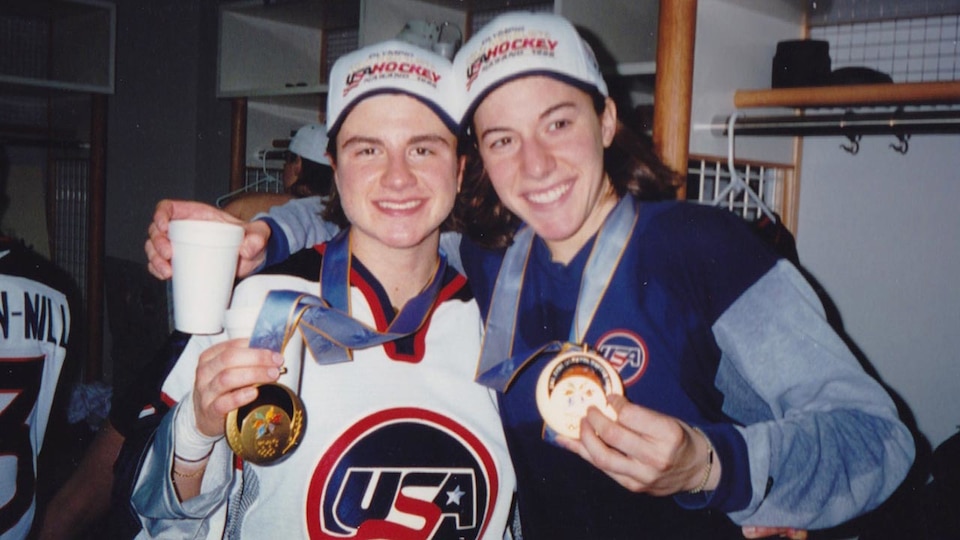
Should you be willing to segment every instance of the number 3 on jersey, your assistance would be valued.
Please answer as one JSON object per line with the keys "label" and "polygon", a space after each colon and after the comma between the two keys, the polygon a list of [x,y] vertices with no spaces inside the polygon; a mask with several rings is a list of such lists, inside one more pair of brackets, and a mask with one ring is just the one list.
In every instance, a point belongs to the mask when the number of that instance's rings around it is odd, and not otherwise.
{"label": "number 3 on jersey", "polygon": [[0,535],[17,523],[32,504],[35,490],[34,451],[32,447],[28,419],[36,406],[42,378],[44,358],[40,356],[31,358],[0,358],[0,434]]}

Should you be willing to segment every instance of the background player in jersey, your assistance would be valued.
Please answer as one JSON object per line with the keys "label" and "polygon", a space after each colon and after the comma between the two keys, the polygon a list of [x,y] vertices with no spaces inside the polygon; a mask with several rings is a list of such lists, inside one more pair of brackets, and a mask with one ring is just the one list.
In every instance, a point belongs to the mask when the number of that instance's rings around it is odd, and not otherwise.
{"label": "background player in jersey", "polygon": [[283,204],[295,198],[308,198],[317,203],[318,211],[320,207],[318,198],[328,194],[332,183],[332,171],[326,153],[328,139],[325,126],[318,124],[308,124],[298,129],[291,140],[286,155],[282,173],[283,193],[250,192],[240,194],[227,200],[222,209],[241,220],[246,221],[274,206]]}
{"label": "background player in jersey", "polygon": [[[562,449],[541,439],[543,424],[530,396],[545,357],[521,370],[513,387],[501,395],[501,411],[518,474],[519,506],[525,535],[532,537],[738,537],[742,531],[754,537],[772,532],[768,527],[821,528],[839,524],[880,504],[902,480],[913,458],[913,442],[888,395],[863,370],[826,321],[816,295],[791,264],[775,255],[730,214],[685,203],[637,203],[668,174],[654,156],[628,144],[594,60],[567,22],[550,15],[513,14],[494,20],[466,44],[455,61],[472,105],[467,120],[476,139],[483,174],[464,181],[474,241],[461,244],[464,263],[483,311],[487,312],[501,263],[519,225],[526,224],[534,233],[527,273],[509,277],[523,281],[514,353],[530,352],[548,341],[568,341],[589,254],[605,222],[623,209],[637,219],[620,245],[624,257],[617,261],[594,320],[578,337],[601,351],[614,344],[607,339],[629,340],[643,362],[630,374],[624,398],[609,399],[619,415],[615,422],[594,410],[583,420],[581,440],[559,439]],[[155,274],[164,276],[163,241],[147,246]],[[166,217],[160,216],[150,230],[161,231]],[[522,50],[542,42],[551,50]],[[496,52],[520,44],[500,57]]]}
{"label": "background player in jersey", "polygon": [[[70,277],[52,263],[24,245],[23,241],[6,235],[0,230],[0,540],[19,540],[27,537],[34,523],[37,507],[38,458],[42,448],[62,373],[74,337],[71,332],[71,300],[75,298],[75,287]],[[10,201],[6,192],[7,160],[5,148],[0,145],[0,216]]]}
{"label": "background player in jersey", "polygon": [[[513,474],[491,393],[472,381],[479,342],[479,313],[462,276],[445,265],[438,248],[441,224],[448,224],[463,170],[455,134],[460,111],[449,62],[440,56],[400,42],[385,42],[341,57],[333,68],[327,109],[336,189],[326,215],[349,231],[331,242],[296,255],[281,266],[245,280],[235,290],[232,305],[259,305],[270,289],[289,289],[315,294],[335,285],[316,282],[321,264],[348,253],[351,317],[380,330],[418,305],[428,306],[423,324],[411,334],[395,341],[352,351],[353,361],[321,366],[306,358],[301,395],[308,415],[305,436],[298,449],[277,464],[261,466],[246,463],[237,470],[223,436],[226,413],[255,399],[256,385],[277,380],[280,355],[246,347],[245,340],[194,337],[163,387],[166,394],[180,402],[160,427],[132,499],[143,522],[145,536],[193,536],[211,531],[252,538],[354,537],[499,538],[504,534],[514,487]],[[382,74],[349,87],[345,84],[375,70]],[[399,64],[418,69],[391,72]],[[422,296],[434,289],[436,298]]]}

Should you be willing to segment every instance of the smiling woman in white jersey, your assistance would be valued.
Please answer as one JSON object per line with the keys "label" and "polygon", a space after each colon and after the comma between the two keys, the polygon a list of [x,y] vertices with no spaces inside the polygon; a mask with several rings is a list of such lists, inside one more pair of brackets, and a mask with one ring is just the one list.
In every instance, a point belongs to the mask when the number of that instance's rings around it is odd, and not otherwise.
{"label": "smiling woman in white jersey", "polygon": [[[341,57],[332,69],[328,108],[331,165],[335,171],[335,188],[326,216],[345,228],[339,236],[238,285],[231,306],[262,305],[277,289],[315,295],[366,332],[386,335],[408,318],[419,321],[396,338],[351,349],[310,349],[303,365],[300,393],[307,419],[303,437],[296,449],[276,464],[234,463],[224,438],[226,413],[250,403],[257,395],[256,385],[276,381],[280,357],[268,350],[248,348],[245,340],[194,337],[163,387],[165,394],[179,403],[161,425],[132,499],[144,525],[143,537],[212,535],[230,538],[502,538],[506,529],[515,481],[491,391],[473,382],[480,327],[479,312],[463,276],[447,266],[438,244],[441,226],[447,223],[460,184],[463,160],[457,156],[456,120],[460,116],[456,99],[451,100],[450,65],[445,59],[401,42],[384,42]],[[417,65],[420,71],[389,71],[392,65]]]}

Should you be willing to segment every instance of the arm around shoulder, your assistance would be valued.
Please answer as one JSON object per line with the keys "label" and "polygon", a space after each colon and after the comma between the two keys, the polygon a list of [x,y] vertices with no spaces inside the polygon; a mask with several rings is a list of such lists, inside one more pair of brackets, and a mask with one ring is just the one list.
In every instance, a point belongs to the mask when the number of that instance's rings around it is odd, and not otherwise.
{"label": "arm around shoulder", "polygon": [[[274,232],[267,246],[266,263],[268,265],[280,262],[291,254],[303,249],[308,248],[333,238],[340,231],[337,225],[324,221],[321,216],[324,208],[323,199],[320,195],[290,200],[287,204],[271,207],[267,213],[258,214],[254,219],[266,222]],[[274,234],[279,230],[283,235]]]}

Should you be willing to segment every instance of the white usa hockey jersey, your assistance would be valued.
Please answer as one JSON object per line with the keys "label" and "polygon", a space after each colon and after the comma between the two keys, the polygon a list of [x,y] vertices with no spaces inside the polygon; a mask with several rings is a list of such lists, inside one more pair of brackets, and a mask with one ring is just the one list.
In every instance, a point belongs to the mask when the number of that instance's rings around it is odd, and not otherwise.
{"label": "white usa hockey jersey", "polygon": [[[172,423],[175,408],[161,426],[135,489],[134,504],[145,527],[142,536],[261,538],[502,538],[508,522],[515,481],[493,395],[473,381],[480,340],[479,312],[463,277],[450,269],[427,324],[409,338],[355,352],[351,362],[320,366],[307,357],[304,367],[301,397],[306,407],[306,431],[300,446],[286,460],[273,465],[236,464],[225,441],[218,442],[206,471],[201,495],[180,505],[169,477],[173,446]],[[393,311],[381,288],[357,261],[351,276],[351,304],[354,318],[383,330]],[[259,304],[270,289],[288,289],[317,294],[318,282],[289,275],[260,275],[246,279],[235,291],[232,306]],[[177,402],[191,392],[199,353],[221,338],[194,337],[164,385],[164,392]],[[321,255],[315,250],[296,255],[281,267],[284,272],[317,277]]]}

